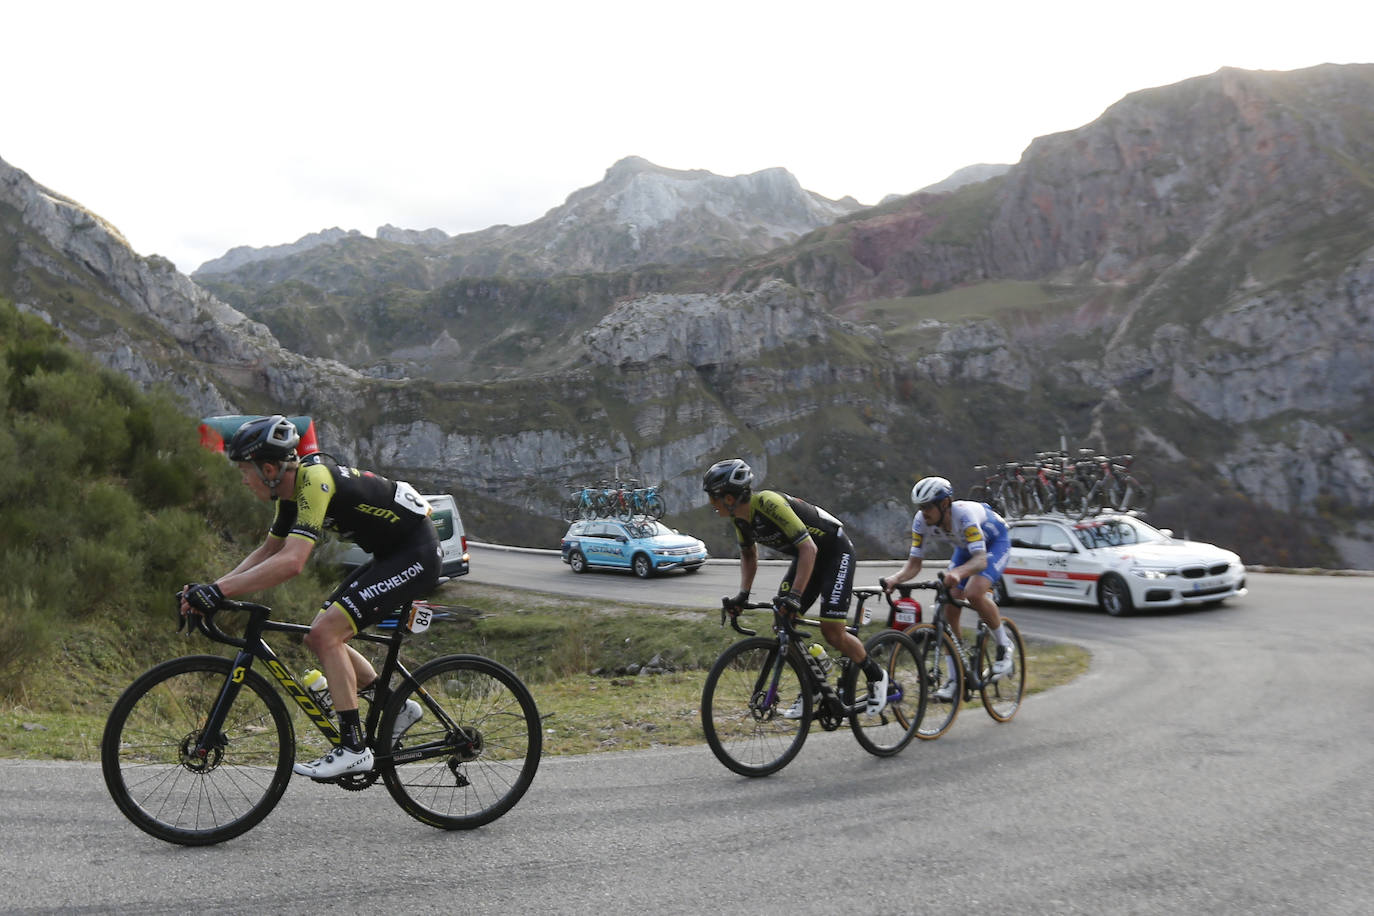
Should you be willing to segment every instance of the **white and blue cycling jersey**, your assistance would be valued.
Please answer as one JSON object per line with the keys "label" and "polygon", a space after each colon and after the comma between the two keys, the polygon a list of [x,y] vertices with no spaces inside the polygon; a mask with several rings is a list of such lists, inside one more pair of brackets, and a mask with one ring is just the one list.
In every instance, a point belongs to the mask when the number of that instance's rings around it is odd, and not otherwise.
{"label": "white and blue cycling jersey", "polygon": [[968,500],[951,501],[951,534],[936,526],[927,526],[923,514],[917,511],[913,519],[910,558],[923,558],[924,542],[928,534],[952,542],[955,548],[949,563],[949,569],[967,562],[974,553],[987,551],[987,566],[979,574],[994,583],[1000,578],[1009,558],[1010,542],[1009,531],[1006,521],[987,504]]}

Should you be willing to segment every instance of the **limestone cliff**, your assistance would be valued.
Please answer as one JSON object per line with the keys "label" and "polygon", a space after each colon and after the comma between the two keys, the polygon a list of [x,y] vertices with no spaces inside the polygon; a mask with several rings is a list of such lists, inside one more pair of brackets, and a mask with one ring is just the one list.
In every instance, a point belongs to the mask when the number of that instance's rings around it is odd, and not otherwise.
{"label": "limestone cliff", "polygon": [[[433,237],[349,238],[209,277],[278,330],[275,335],[154,259],[136,256],[105,223],[9,167],[0,167],[0,292],[62,327],[86,348],[144,381],[170,382],[196,412],[280,409],[316,415],[332,448],[426,484],[461,491],[478,534],[550,544],[558,526],[550,519],[566,485],[621,473],[665,484],[678,521],[727,546],[700,504],[699,472],[717,456],[739,453],[756,464],[767,482],[812,497],[846,519],[869,555],[900,552],[911,479],[932,471],[972,483],[971,464],[1069,443],[1138,454],[1164,490],[1155,519],[1176,530],[1230,544],[1253,562],[1374,566],[1374,215],[1374,66],[1342,66],[1280,74],[1229,71],[1129,96],[1089,126],[1037,140],[1007,172],[942,193],[917,193],[856,213],[801,193],[783,172],[718,182],[706,173],[672,173],[629,159],[535,225],[488,229],[480,241]],[[312,287],[308,305],[285,291]],[[452,245],[439,267],[425,259]]]}

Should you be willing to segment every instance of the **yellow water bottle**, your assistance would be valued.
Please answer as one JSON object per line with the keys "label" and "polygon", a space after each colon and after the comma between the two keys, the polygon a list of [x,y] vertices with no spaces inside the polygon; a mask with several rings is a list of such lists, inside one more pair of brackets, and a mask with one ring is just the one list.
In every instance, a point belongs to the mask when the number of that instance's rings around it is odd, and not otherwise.
{"label": "yellow water bottle", "polygon": [[821,677],[825,677],[828,673],[831,667],[832,662],[825,650],[819,643],[812,643],[809,648],[808,651],[812,658]]}
{"label": "yellow water bottle", "polygon": [[303,683],[315,704],[326,715],[332,715],[333,711],[332,697],[328,687],[327,679],[320,670],[311,668],[305,672],[302,679]]}

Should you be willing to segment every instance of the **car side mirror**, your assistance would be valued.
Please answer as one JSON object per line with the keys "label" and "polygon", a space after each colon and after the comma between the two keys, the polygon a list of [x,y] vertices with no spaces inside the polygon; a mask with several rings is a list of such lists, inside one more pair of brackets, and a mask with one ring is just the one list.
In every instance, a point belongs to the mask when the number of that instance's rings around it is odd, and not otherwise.
{"label": "car side mirror", "polygon": [[1162,528],[1164,529],[1159,529],[1160,533],[1164,536],[1171,539],[1174,537],[1174,533],[1172,529],[1166,528]]}
{"label": "car side mirror", "polygon": [[625,544],[623,543],[628,543],[628,537],[624,535],[617,535],[616,540],[620,543]]}
{"label": "car side mirror", "polygon": [[1074,548],[1071,545],[1062,543],[1057,543],[1052,545],[1050,549],[1054,552],[1065,553],[1069,553],[1074,552]]}

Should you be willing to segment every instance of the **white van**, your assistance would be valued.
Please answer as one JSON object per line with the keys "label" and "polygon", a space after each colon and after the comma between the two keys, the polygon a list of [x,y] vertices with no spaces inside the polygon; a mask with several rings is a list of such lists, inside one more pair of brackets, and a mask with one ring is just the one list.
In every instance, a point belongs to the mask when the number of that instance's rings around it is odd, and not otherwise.
{"label": "white van", "polygon": [[[450,578],[466,575],[469,571],[469,557],[463,523],[454,498],[448,494],[424,494],[425,498],[433,508],[432,517],[437,529],[443,553],[441,577]],[[356,545],[348,544],[338,561],[347,568],[355,568],[370,560],[371,556]]]}

